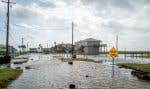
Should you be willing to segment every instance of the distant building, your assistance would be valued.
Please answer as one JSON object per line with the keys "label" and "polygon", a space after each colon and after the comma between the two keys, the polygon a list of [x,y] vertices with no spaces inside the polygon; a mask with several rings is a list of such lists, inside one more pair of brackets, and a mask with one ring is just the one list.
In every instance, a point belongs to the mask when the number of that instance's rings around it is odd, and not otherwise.
{"label": "distant building", "polygon": [[103,53],[107,54],[107,44],[105,44],[101,43],[100,46],[100,53],[102,54]]}
{"label": "distant building", "polygon": [[38,49],[36,48],[29,48],[29,52],[32,53],[37,53],[38,51]]}
{"label": "distant building", "polygon": [[53,47],[51,47],[51,52],[54,53],[63,53],[70,52],[72,49],[72,44],[67,44],[61,43],[63,44],[58,44]]}
{"label": "distant building", "polygon": [[75,48],[78,52],[79,50],[87,54],[94,55],[99,54],[100,41],[101,43],[102,41],[91,38],[90,38],[76,42],[75,43]]}
{"label": "distant building", "polygon": [[51,51],[51,49],[49,48],[41,48],[37,47],[39,48],[29,48],[29,52],[32,53],[50,53]]}
{"label": "distant building", "polygon": [[27,45],[19,45],[18,47],[20,50],[20,52],[25,52],[26,46]]}
{"label": "distant building", "polygon": [[42,53],[46,53],[47,54],[51,52],[51,49],[49,48],[42,48],[41,51]]}
{"label": "distant building", "polygon": [[61,44],[63,48],[64,47],[66,52],[71,52],[72,50],[72,44],[66,43],[68,44]]}
{"label": "distant building", "polygon": [[37,49],[38,54],[39,53],[42,53],[42,49],[43,47],[40,43]]}

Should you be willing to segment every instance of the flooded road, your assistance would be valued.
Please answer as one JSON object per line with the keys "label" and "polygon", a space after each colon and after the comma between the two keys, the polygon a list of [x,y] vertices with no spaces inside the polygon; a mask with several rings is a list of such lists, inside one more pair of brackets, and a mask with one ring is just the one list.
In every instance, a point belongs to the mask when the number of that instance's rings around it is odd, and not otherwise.
{"label": "flooded road", "polygon": [[[150,89],[150,82],[142,80],[139,80],[135,77],[131,75],[131,71],[130,69],[118,68],[119,67],[115,66],[115,73],[113,77],[112,74],[112,64],[110,59],[107,58],[101,63],[81,62],[77,61],[72,64],[74,65],[70,65],[66,62],[62,62],[61,60],[54,59],[51,55],[32,54],[29,58],[34,60],[28,60],[30,61],[22,66],[22,67],[24,70],[23,74],[16,80],[9,85],[8,88],[9,89],[69,89],[69,84],[75,84],[77,89]],[[24,67],[29,65],[30,67],[31,65],[31,69],[25,69]],[[119,59],[121,60],[116,60],[116,64],[118,62],[123,62],[123,60]],[[146,61],[142,61],[142,62],[146,62],[148,61],[150,64],[150,61],[147,60]],[[129,61],[134,61],[130,59],[129,59]],[[88,77],[85,76],[89,75],[88,76]]]}

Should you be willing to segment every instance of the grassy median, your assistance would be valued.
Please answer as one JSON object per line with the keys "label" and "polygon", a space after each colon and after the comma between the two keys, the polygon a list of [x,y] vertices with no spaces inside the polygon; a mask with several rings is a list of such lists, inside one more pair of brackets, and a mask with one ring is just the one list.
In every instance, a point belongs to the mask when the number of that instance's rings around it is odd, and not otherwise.
{"label": "grassy median", "polygon": [[83,61],[87,62],[100,63],[103,61],[99,60],[90,59],[80,58],[65,58],[62,60],[69,61]]}
{"label": "grassy median", "polygon": [[79,58],[74,58],[70,60],[75,61],[82,61],[91,62],[98,63],[103,62],[99,60],[97,61],[93,59],[89,59]]}
{"label": "grassy median", "polygon": [[130,68],[131,69],[141,71],[150,73],[150,64],[135,64],[129,63],[126,63],[122,64],[117,64],[121,67]]}
{"label": "grassy median", "polygon": [[0,69],[0,89],[2,88],[6,88],[11,82],[17,78],[18,78],[18,77],[23,71],[19,69],[3,68],[5,69]]}

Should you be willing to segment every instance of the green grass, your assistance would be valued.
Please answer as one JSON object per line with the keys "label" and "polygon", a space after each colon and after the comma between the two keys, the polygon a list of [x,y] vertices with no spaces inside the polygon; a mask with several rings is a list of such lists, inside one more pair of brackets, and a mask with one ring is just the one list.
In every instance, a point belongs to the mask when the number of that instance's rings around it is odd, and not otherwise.
{"label": "green grass", "polygon": [[98,60],[98,61],[93,59],[89,59],[79,58],[70,58],[72,59],[69,58],[64,60],[73,61],[79,61],[92,62],[97,63],[101,63],[103,61]]}
{"label": "green grass", "polygon": [[2,88],[6,88],[11,82],[17,78],[18,78],[18,77],[22,72],[22,70],[18,69],[4,68],[6,69],[0,69],[0,89]]}
{"label": "green grass", "polygon": [[118,64],[119,66],[132,69],[141,71],[145,72],[149,72],[150,74],[150,64],[136,64],[129,63],[125,64]]}
{"label": "green grass", "polygon": [[60,57],[61,57],[63,56],[56,55],[52,57],[57,57],[55,58]]}
{"label": "green grass", "polygon": [[138,56],[141,58],[150,58],[150,56],[149,55],[146,55],[142,56]]}
{"label": "green grass", "polygon": [[100,53],[99,52],[92,54],[90,53],[80,52],[75,53],[78,55],[99,55]]}

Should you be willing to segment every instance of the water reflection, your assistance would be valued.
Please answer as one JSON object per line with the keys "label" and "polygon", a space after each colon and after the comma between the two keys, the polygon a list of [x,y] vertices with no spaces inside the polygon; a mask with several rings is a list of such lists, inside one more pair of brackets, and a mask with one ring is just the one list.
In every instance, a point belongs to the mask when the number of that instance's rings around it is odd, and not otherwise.
{"label": "water reflection", "polygon": [[[22,75],[7,88],[10,89],[58,89],[62,88],[63,89],[67,89],[69,88],[69,84],[75,84],[77,88],[78,89],[149,89],[150,85],[150,82],[146,81],[143,81],[139,80],[131,75],[131,70],[129,69],[119,68],[116,66],[114,66],[114,76],[112,76],[112,64],[111,59],[104,57],[106,58],[104,62],[102,63],[81,62],[78,61],[73,63],[73,65],[68,65],[68,63],[66,62],[61,62],[61,60],[54,59],[51,55],[32,54],[29,58],[34,60],[29,60],[28,63],[23,64],[22,67],[23,69],[24,69],[24,71]],[[124,62],[126,62],[126,61],[122,59],[119,59],[115,61],[115,63]],[[28,65],[32,66],[31,67],[30,71],[24,68],[23,68]],[[127,62],[133,61],[132,59],[127,59]],[[140,62],[141,61],[133,60],[136,62]],[[148,62],[146,61],[148,60],[144,61],[142,62]],[[93,58],[93,56],[90,57]],[[148,61],[149,62],[150,64],[150,61]],[[88,74],[88,78],[87,76]]]}

